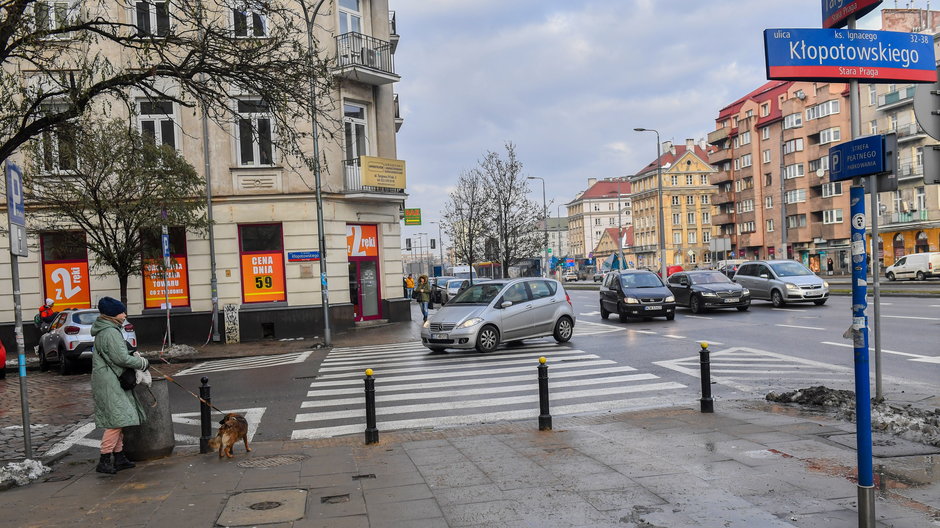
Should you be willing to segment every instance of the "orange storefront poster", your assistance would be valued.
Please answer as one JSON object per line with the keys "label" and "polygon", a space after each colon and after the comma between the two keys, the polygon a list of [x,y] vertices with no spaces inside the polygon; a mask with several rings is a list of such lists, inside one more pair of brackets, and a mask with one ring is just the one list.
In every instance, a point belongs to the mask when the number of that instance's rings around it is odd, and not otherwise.
{"label": "orange storefront poster", "polygon": [[[154,260],[147,260],[144,265],[143,280],[144,287],[145,309],[162,308],[166,300],[166,293],[164,287],[163,273],[160,261]],[[188,274],[186,257],[176,257],[169,270],[167,280],[169,291],[169,300],[171,307],[178,307],[189,306]]]}
{"label": "orange storefront poster", "polygon": [[67,262],[45,263],[43,267],[45,292],[47,297],[52,298],[55,302],[55,309],[59,311],[69,308],[78,309],[91,307],[91,299],[89,283],[89,271],[87,261],[78,261],[76,262]]}
{"label": "orange storefront poster", "polygon": [[347,225],[347,253],[348,257],[357,257],[378,256],[378,248],[377,225]]}
{"label": "orange storefront poster", "polygon": [[259,254],[241,254],[242,280],[244,302],[249,303],[286,301],[286,295],[284,265],[282,252]]}

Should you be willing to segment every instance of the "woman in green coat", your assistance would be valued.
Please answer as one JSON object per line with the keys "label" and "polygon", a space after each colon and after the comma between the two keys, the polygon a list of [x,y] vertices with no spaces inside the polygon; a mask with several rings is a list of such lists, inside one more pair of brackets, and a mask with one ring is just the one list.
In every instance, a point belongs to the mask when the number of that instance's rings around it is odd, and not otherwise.
{"label": "woman in green coat", "polygon": [[103,473],[113,474],[120,470],[135,467],[123,452],[123,427],[140,425],[145,419],[144,411],[132,392],[121,389],[118,377],[126,368],[145,370],[150,366],[147,359],[130,355],[121,329],[126,318],[126,306],[120,301],[107,296],[98,302],[99,317],[92,326],[91,333],[95,338],[91,382],[95,411],[95,426],[105,429],[100,448],[100,458],[96,471]]}

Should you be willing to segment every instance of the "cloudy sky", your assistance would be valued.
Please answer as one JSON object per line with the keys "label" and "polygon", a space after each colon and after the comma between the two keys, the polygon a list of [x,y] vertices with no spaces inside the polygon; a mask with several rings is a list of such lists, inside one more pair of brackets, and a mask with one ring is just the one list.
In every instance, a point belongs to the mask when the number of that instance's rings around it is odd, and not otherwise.
{"label": "cloudy sky", "polygon": [[[395,87],[401,101],[404,124],[398,135],[398,157],[407,161],[408,207],[421,207],[424,219],[422,227],[405,227],[405,237],[427,231],[437,238],[437,226],[427,223],[437,218],[460,172],[473,168],[486,150],[501,150],[506,141],[514,142],[527,175],[545,177],[551,216],[557,216],[557,205],[569,202],[591,177],[598,179],[632,174],[656,158],[655,134],[633,132],[636,127],[659,129],[662,140],[683,143],[686,138],[702,139],[713,128],[717,111],[765,82],[762,30],[766,28],[821,27],[821,0],[419,0],[388,0],[396,12],[400,39],[395,66],[402,79]],[[881,27],[877,11],[860,20],[860,27]],[[532,180],[532,198],[541,201],[541,182]],[[915,7],[925,7],[925,0],[918,0]]]}

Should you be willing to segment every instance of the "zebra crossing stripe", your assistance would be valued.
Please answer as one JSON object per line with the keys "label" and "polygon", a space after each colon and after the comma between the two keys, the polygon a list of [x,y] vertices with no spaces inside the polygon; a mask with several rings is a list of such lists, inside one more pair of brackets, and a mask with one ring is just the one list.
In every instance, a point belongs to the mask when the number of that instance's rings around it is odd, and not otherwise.
{"label": "zebra crossing stripe", "polygon": [[[478,362],[474,363],[474,366],[485,368],[491,366],[500,367],[510,365],[528,364],[535,368],[534,363],[528,359],[521,359],[519,360],[509,360]],[[346,372],[342,373],[328,374],[324,375],[320,379],[327,380],[351,377],[362,377],[362,368],[344,368]],[[389,376],[414,372],[414,368],[391,368],[393,369],[382,370],[374,369],[376,375]],[[588,360],[599,359],[599,356],[592,354],[579,354],[565,357],[568,360]],[[455,365],[450,365],[434,366],[436,371],[443,371],[461,369],[467,368],[465,364],[459,364]]]}
{"label": "zebra crossing stripe", "polygon": [[[381,368],[411,366],[425,366],[437,368],[453,368],[448,365],[469,364],[483,366],[497,362],[504,364],[518,363],[525,358],[537,358],[546,354],[543,350],[541,352],[509,354],[499,356],[481,355],[446,357],[428,356],[424,355],[411,358],[406,358],[358,361],[335,366],[331,365],[320,367],[320,372],[328,373],[355,370],[359,372],[366,367],[378,370],[377,365],[381,365]],[[550,359],[561,359],[575,357],[585,354],[582,350],[569,350],[564,353],[550,355]],[[593,354],[588,354],[593,358],[598,358]]]}
{"label": "zebra crossing stripe", "polygon": [[500,350],[496,352],[483,354],[473,351],[467,351],[441,354],[432,352],[424,347],[414,350],[397,352],[390,354],[355,356],[334,359],[328,356],[321,365],[339,365],[359,363],[365,360],[374,361],[391,361],[412,358],[422,358],[432,361],[440,361],[450,359],[473,358],[498,358],[510,356],[517,356],[521,353],[531,352],[552,353],[575,352],[580,350],[569,347],[556,347],[547,348],[526,348]]}
{"label": "zebra crossing stripe", "polygon": [[267,367],[300,363],[306,360],[314,351],[311,350],[302,352],[268,356],[257,356],[244,358],[228,359],[213,361],[199,364],[181,371],[176,374],[177,376],[204,373]]}

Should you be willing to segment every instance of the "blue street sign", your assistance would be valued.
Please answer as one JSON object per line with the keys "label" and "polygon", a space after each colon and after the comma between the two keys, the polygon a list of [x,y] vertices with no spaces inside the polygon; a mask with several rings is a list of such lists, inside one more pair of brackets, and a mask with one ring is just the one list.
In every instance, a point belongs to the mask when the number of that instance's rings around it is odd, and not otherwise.
{"label": "blue street sign", "polygon": [[937,77],[932,35],[898,32],[828,29],[789,28],[785,29],[765,29],[764,36],[767,79],[784,80],[830,81],[839,82],[851,79],[861,79],[871,83],[904,82],[936,83]]}
{"label": "blue street sign", "polygon": [[288,252],[288,262],[300,262],[317,261],[320,259],[320,255],[319,251],[301,251],[297,252]]}
{"label": "blue street sign", "polygon": [[884,135],[873,135],[860,138],[839,144],[829,149],[829,181],[834,182],[885,172],[885,163]]}
{"label": "blue street sign", "polygon": [[9,223],[11,224],[25,227],[25,199],[23,191],[23,177],[22,170],[16,165],[8,161],[6,164],[6,191]]}
{"label": "blue street sign", "polygon": [[882,3],[882,0],[822,0],[822,26],[825,28],[840,28],[846,25],[847,20],[850,16],[854,16],[858,19],[875,9],[878,5]]}

